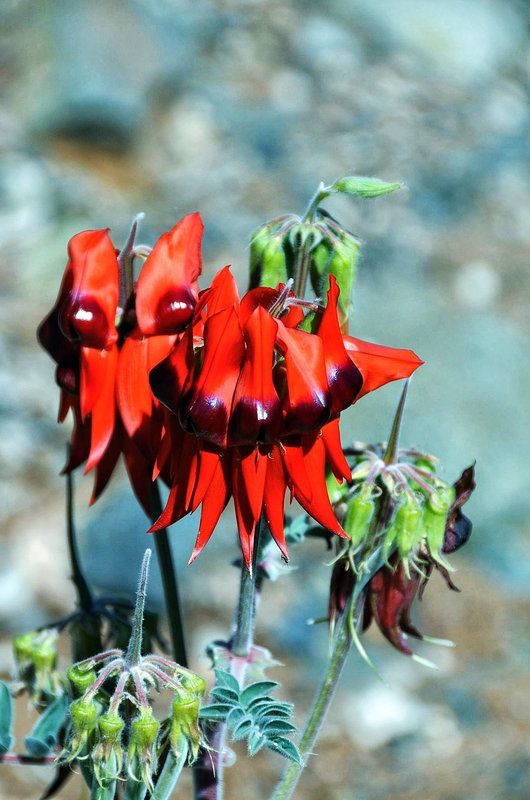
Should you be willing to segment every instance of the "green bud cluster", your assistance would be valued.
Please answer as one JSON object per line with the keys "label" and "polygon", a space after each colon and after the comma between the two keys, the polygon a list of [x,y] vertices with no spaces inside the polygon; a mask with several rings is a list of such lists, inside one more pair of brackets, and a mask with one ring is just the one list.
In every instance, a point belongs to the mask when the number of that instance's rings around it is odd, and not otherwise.
{"label": "green bud cluster", "polygon": [[16,669],[16,678],[27,687],[31,694],[33,702],[39,705],[49,705],[55,698],[64,694],[64,681],[57,669],[57,662],[58,656],[56,646],[57,630],[52,629],[40,631],[34,631],[23,634],[14,639],[13,645]]}
{"label": "green bud cluster", "polygon": [[410,451],[399,451],[396,462],[387,465],[383,459],[381,448],[361,450],[353,465],[351,486],[335,488],[329,498],[335,507],[344,506],[343,528],[350,538],[348,558],[357,572],[365,571],[366,565],[376,550],[380,549],[383,561],[388,564],[391,555],[397,552],[408,578],[411,564],[421,571],[421,561],[427,558],[447,569],[452,569],[442,556],[448,516],[455,499],[455,489],[438,476],[436,470],[437,459]]}
{"label": "green bud cluster", "polygon": [[333,274],[341,288],[339,306],[345,319],[349,312],[359,252],[359,240],[345,230],[322,210],[317,209],[311,222],[294,215],[285,216],[272,221],[256,230],[252,235],[250,245],[250,288],[263,287],[276,287],[294,278],[300,266],[300,254],[307,263],[305,267],[308,273],[313,292],[321,299],[328,289],[328,276]]}
{"label": "green bud cluster", "polygon": [[[198,722],[201,698],[206,690],[206,683],[200,676],[162,656],[152,655],[141,657],[138,663],[129,663],[121,650],[112,650],[71,666],[67,672],[72,694],[77,698],[70,703],[69,724],[60,760],[66,764],[78,759],[93,774],[101,790],[110,790],[116,780],[127,778],[135,783],[142,783],[150,793],[154,793],[154,779],[162,749],[168,745],[176,761],[183,755],[193,762],[203,741]],[[153,688],[157,691],[168,688],[173,694],[170,713],[160,722],[153,714],[148,692]],[[108,692],[108,683],[118,680],[113,694]]]}

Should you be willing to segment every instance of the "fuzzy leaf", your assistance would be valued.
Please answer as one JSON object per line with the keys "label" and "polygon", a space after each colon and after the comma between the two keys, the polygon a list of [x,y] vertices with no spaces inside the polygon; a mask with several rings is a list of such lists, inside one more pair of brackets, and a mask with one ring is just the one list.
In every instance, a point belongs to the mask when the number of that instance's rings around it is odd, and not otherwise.
{"label": "fuzzy leaf", "polygon": [[11,747],[13,740],[10,732],[12,719],[12,698],[8,687],[4,682],[0,681],[0,754],[7,752]]}
{"label": "fuzzy leaf", "polygon": [[68,700],[65,694],[55,700],[38,719],[34,727],[29,735],[25,737],[24,742],[27,750],[30,755],[37,757],[45,756],[53,750],[57,743],[60,730],[65,725],[68,709]]}
{"label": "fuzzy leaf", "polygon": [[232,707],[226,719],[226,723],[228,727],[235,727],[245,716],[245,710],[239,705]]}
{"label": "fuzzy leaf", "polygon": [[253,727],[253,720],[249,717],[245,717],[235,726],[232,735],[233,740],[236,741],[242,740],[248,736],[250,731]]}
{"label": "fuzzy leaf", "polygon": [[292,704],[287,703],[283,703],[279,701],[273,701],[271,697],[266,699],[257,701],[249,707],[249,712],[255,717],[260,717],[266,715],[275,715],[288,718],[292,715]]}
{"label": "fuzzy leaf", "polygon": [[271,681],[261,681],[249,685],[241,692],[240,699],[241,704],[246,708],[252,703],[261,698],[265,699],[268,693],[279,685],[277,682]]}
{"label": "fuzzy leaf", "polygon": [[231,706],[227,704],[211,704],[211,705],[202,707],[199,714],[200,718],[205,720],[220,721],[225,721],[227,716],[231,709]]}
{"label": "fuzzy leaf", "polygon": [[233,705],[239,702],[239,694],[234,691],[233,690],[223,686],[215,686],[210,693],[213,698],[221,703],[227,703]]}
{"label": "fuzzy leaf", "polygon": [[300,755],[295,744],[287,738],[281,736],[268,740],[265,745],[270,749],[276,751],[288,759],[293,761],[299,764],[301,761]]}
{"label": "fuzzy leaf", "polygon": [[337,180],[330,188],[330,193],[343,193],[352,196],[356,196],[366,198],[373,198],[391,193],[403,187],[402,183],[387,183],[379,179],[359,176],[347,176]]}
{"label": "fuzzy leaf", "polygon": [[269,738],[295,733],[297,729],[294,725],[281,718],[274,718],[265,722],[262,727],[263,731],[267,736]]}
{"label": "fuzzy leaf", "polygon": [[219,669],[215,669],[216,681],[216,686],[228,688],[237,693],[238,697],[240,692],[240,687],[238,682],[236,678],[228,672],[224,670]]}
{"label": "fuzzy leaf", "polygon": [[248,736],[248,753],[250,757],[256,754],[267,742],[266,736],[261,733],[259,730],[260,729],[252,728]]}

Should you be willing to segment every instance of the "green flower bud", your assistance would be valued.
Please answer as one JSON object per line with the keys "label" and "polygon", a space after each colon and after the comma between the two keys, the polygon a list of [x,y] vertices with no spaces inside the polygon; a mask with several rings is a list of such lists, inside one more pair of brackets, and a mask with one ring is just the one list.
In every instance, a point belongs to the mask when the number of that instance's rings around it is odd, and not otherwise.
{"label": "green flower bud", "polygon": [[440,483],[435,493],[428,498],[425,504],[422,520],[422,534],[425,538],[431,555],[437,561],[441,560],[439,554],[444,541],[447,516],[449,510],[455,498],[455,491],[453,487],[444,483]]}
{"label": "green flower bud", "polygon": [[276,288],[279,283],[285,283],[287,280],[287,272],[285,254],[283,246],[283,240],[281,236],[273,236],[269,241],[264,248],[262,256],[262,265],[260,282],[260,286]]}
{"label": "green flower bud", "polygon": [[184,673],[180,676],[183,687],[188,690],[191,694],[202,697],[206,690],[206,683],[203,678],[195,673]]}
{"label": "green flower bud", "polygon": [[422,510],[416,501],[406,493],[403,501],[395,512],[385,538],[383,549],[383,555],[386,561],[391,547],[396,545],[403,562],[407,577],[409,577],[408,557],[413,554],[421,536],[421,529],[420,524],[422,517]]}
{"label": "green flower bud", "polygon": [[351,542],[354,547],[364,542],[369,530],[369,525],[374,512],[375,505],[370,492],[362,491],[353,497],[349,503],[347,512],[343,523],[343,527],[346,533],[350,536]]}
{"label": "green flower bud", "polygon": [[123,763],[123,756],[121,744],[121,737],[125,724],[123,719],[116,713],[107,712],[99,717],[97,721],[97,741],[92,753],[92,759],[97,782],[103,787],[117,778],[121,774]]}
{"label": "green flower bud", "polygon": [[67,762],[77,759],[88,757],[87,750],[89,739],[94,731],[99,710],[97,702],[93,699],[85,699],[82,697],[71,703],[70,708],[71,726],[68,737],[65,743],[65,747],[62,755],[67,757],[63,759]]}
{"label": "green flower bud", "polygon": [[197,755],[201,740],[201,733],[198,725],[198,721],[200,702],[198,697],[188,692],[179,692],[173,704],[170,726],[169,736],[170,744],[176,756],[178,756],[178,741],[182,733],[187,740],[194,761]]}
{"label": "green flower bud", "polygon": [[352,236],[344,234],[336,244],[328,264],[328,274],[334,275],[341,290],[338,303],[346,318],[351,308],[352,300],[352,296],[356,274],[359,251],[359,242]]}
{"label": "green flower bud", "polygon": [[13,645],[15,657],[18,665],[21,669],[31,663],[31,656],[35,647],[38,638],[40,634],[36,631],[32,631],[20,635],[13,640]]}
{"label": "green flower bud", "polygon": [[76,665],[72,665],[67,671],[67,677],[73,687],[76,694],[81,695],[93,684],[96,679],[96,673],[94,669],[85,669],[82,667]]}
{"label": "green flower bud", "polygon": [[152,794],[154,790],[152,779],[153,772],[157,770],[157,739],[160,725],[149,708],[141,708],[140,716],[133,720],[131,726],[128,753],[128,772],[132,779],[140,782],[142,780]]}

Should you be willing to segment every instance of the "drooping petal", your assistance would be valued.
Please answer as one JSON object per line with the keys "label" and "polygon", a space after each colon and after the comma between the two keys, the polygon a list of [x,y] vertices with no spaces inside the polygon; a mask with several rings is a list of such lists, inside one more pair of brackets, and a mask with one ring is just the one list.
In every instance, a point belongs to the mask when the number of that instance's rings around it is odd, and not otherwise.
{"label": "drooping petal", "polygon": [[318,337],[322,339],[326,371],[331,402],[330,417],[332,418],[353,403],[361,390],[363,379],[359,370],[349,357],[345,348],[337,312],[337,303],[340,292],[335,277],[329,274],[330,286],[327,294],[328,300],[326,308],[322,315],[318,330]]}
{"label": "drooping petal", "polygon": [[181,401],[193,378],[194,358],[192,329],[188,328],[166,358],[150,371],[149,378],[149,383],[154,396],[167,408],[174,414],[178,414]]}
{"label": "drooping petal", "polygon": [[[115,346],[108,350],[96,351],[105,364],[104,379],[101,385],[101,391],[91,411],[91,446],[85,471],[90,471],[102,457],[105,450],[111,439],[114,430],[116,415],[115,386],[115,378],[118,355],[118,350]],[[91,348],[82,348],[82,350],[91,350]]]}
{"label": "drooping petal", "polygon": [[382,386],[391,381],[409,377],[416,369],[424,363],[413,351],[388,347],[371,343],[349,336],[344,336],[344,342],[347,353],[362,375],[363,383],[358,398]]}
{"label": "drooping petal", "polygon": [[289,558],[288,552],[285,540],[284,519],[284,503],[287,484],[287,478],[279,447],[275,445],[268,456],[267,463],[267,472],[265,482],[263,500],[263,512],[271,534],[286,560]]}
{"label": "drooping petal", "polygon": [[161,438],[162,420],[158,404],[153,395],[149,383],[149,371],[160,363],[169,353],[174,342],[175,336],[160,336],[144,337],[137,328],[125,341],[119,355],[116,383],[116,398],[121,418],[127,433],[147,459],[153,460]]}
{"label": "drooping petal", "polygon": [[310,492],[306,491],[305,486],[300,485],[298,475],[290,470],[283,453],[284,462],[294,487],[294,496],[305,511],[323,527],[344,538],[348,538],[336,518],[332,507],[330,503],[325,480],[325,466],[326,456],[325,447],[319,432],[315,434],[308,434],[302,437],[301,453],[303,460],[306,474],[310,487]]}
{"label": "drooping petal", "polygon": [[63,360],[68,354],[72,352],[72,343],[66,338],[59,325],[58,317],[60,309],[71,291],[73,283],[73,270],[70,262],[68,262],[57,298],[53,308],[40,324],[37,331],[37,336],[38,340],[41,345],[57,363]]}
{"label": "drooping petal", "polygon": [[209,540],[216,526],[220,516],[227,504],[232,493],[231,468],[231,456],[227,453],[219,461],[210,485],[204,497],[198,535],[189,563],[194,560]]}
{"label": "drooping petal", "polygon": [[339,418],[337,417],[323,427],[321,433],[325,448],[327,460],[333,473],[339,482],[343,480],[351,481],[351,471],[343,452],[340,437]]}
{"label": "drooping petal", "polygon": [[229,439],[232,444],[254,444],[258,442],[272,442],[278,437],[282,421],[280,401],[273,383],[273,368],[274,346],[278,326],[276,322],[264,308],[258,306],[250,316],[243,330],[246,346],[243,363],[234,394],[229,431]]}
{"label": "drooping petal", "polygon": [[277,320],[278,328],[277,341],[285,358],[287,390],[284,400],[284,409],[286,417],[284,427],[286,433],[306,432],[318,429],[329,419],[330,409],[328,383],[322,341],[319,337],[304,331],[285,327],[280,320]]}
{"label": "drooping petal", "polygon": [[116,253],[108,234],[108,230],[97,230],[79,233],[70,240],[68,247],[72,272],[72,286],[59,311],[58,318],[59,326],[66,337],[73,341],[80,340],[83,345],[95,348],[108,348],[118,340],[115,322],[119,292],[119,271]]}
{"label": "drooping petal", "polygon": [[235,308],[227,308],[207,318],[204,334],[204,358],[201,371],[180,404],[179,419],[183,428],[222,447],[226,447],[228,427],[233,397],[239,374],[244,351],[244,342]]}
{"label": "drooping petal", "polygon": [[385,566],[378,571],[371,579],[368,588],[368,599],[373,617],[384,636],[399,650],[412,657],[413,653],[404,634],[411,634],[421,639],[421,634],[411,624],[409,618],[410,609],[422,577],[415,570],[408,578],[406,574],[404,565],[401,560],[397,565]]}
{"label": "drooping petal", "polygon": [[139,328],[146,335],[179,333],[189,323],[193,315],[198,295],[197,279],[201,271],[201,255],[200,250],[203,226],[199,213],[186,215],[170,232],[162,234],[149,255],[141,271],[136,290],[136,311]]}

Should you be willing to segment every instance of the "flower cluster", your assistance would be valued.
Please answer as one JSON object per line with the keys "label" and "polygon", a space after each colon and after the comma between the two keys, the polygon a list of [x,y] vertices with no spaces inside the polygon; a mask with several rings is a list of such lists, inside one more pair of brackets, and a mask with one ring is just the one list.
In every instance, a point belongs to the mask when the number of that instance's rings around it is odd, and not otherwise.
{"label": "flower cluster", "polygon": [[134,248],[134,234],[121,253],[117,253],[106,230],[86,231],[75,235],[69,242],[69,259],[55,306],[39,326],[38,339],[57,364],[56,377],[61,393],[58,418],[62,423],[71,409],[75,420],[69,455],[64,471],[69,472],[86,461],[86,472],[95,469],[94,500],[99,496],[107,484],[119,457],[123,453],[133,489],[149,514],[149,488],[153,466],[162,432],[162,416],[159,405],[149,389],[149,370],[168,353],[178,335],[189,322],[198,296],[197,279],[201,270],[200,244],[203,226],[199,214],[190,214],[160,238],[148,255],[137,283],[132,280],[132,258],[146,255],[146,248]]}
{"label": "flower cluster", "polygon": [[[423,663],[429,663],[414,654],[408,642],[408,636],[435,642],[441,642],[422,635],[410,620],[410,610],[416,595],[421,597],[433,569],[441,573],[452,590],[458,591],[450,576],[451,568],[443,557],[465,544],[471,532],[471,523],[460,511],[475,487],[473,466],[466,469],[452,487],[436,475],[436,459],[413,450],[398,450],[395,461],[386,464],[381,447],[359,450],[353,471],[352,495],[340,500],[348,505],[343,523],[350,540],[336,560],[332,571],[328,614],[332,628],[353,597],[358,607],[350,609],[351,622],[365,632],[373,620],[391,644],[402,652]],[[363,654],[362,648],[353,630],[354,637]]]}
{"label": "flower cluster", "polygon": [[[149,511],[149,484],[159,474],[171,487],[168,503],[153,530],[173,522],[202,505],[201,522],[192,560],[208,541],[226,504],[233,496],[242,551],[247,566],[252,563],[256,525],[262,513],[277,544],[287,559],[283,527],[283,508],[286,489],[315,520],[338,535],[345,536],[329,502],[326,487],[326,463],[339,481],[352,477],[340,446],[339,414],[366,393],[390,381],[408,376],[422,363],[413,352],[374,345],[342,334],[338,312],[339,286],[330,272],[326,304],[307,302],[293,295],[290,281],[275,288],[257,287],[240,298],[228,266],[217,274],[210,287],[199,294],[201,222],[198,214],[191,214],[158,240],[152,251],[135,247],[133,241],[117,254],[106,231],[88,231],[74,236],[69,245],[70,259],[55,306],[39,328],[39,339],[57,363],[56,379],[61,388],[60,421],[71,408],[75,423],[67,471],[87,460],[86,470],[96,469],[94,499],[103,491],[121,451],[138,498]],[[149,252],[136,285],[127,270],[133,258]]]}

